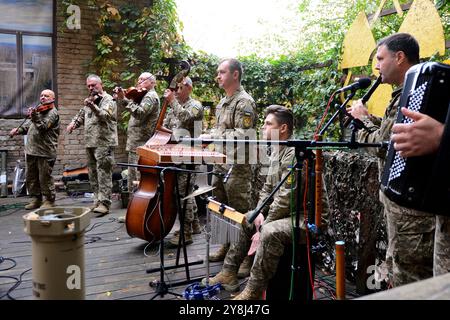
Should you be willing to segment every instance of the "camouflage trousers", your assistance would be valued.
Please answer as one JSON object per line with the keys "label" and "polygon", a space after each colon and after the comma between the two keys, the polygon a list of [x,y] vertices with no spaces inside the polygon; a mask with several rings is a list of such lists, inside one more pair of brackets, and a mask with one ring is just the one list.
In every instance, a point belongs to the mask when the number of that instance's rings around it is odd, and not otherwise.
{"label": "camouflage trousers", "polygon": [[[254,223],[250,224],[245,220],[241,226],[238,242],[231,245],[225,257],[223,266],[223,270],[237,274],[240,266],[247,254],[251,244],[253,235],[256,231]],[[248,211],[246,215],[247,221],[251,214],[252,211]]]}
{"label": "camouflage trousers", "polygon": [[26,177],[26,185],[30,196],[35,197],[42,199],[42,196],[45,196],[47,200],[54,201],[55,199],[55,190],[54,181],[52,175],[52,170],[56,159],[29,155],[26,155],[26,166],[27,170]]}
{"label": "camouflage trousers", "polygon": [[[189,188],[186,190],[188,179],[188,173],[182,173],[178,175],[178,185],[180,197],[181,204],[184,209],[185,206],[184,226],[184,230],[191,230],[191,226],[193,221],[198,219],[198,212],[196,203],[195,198],[191,198],[184,200],[186,201],[181,201],[181,199],[188,195],[192,193],[194,189],[195,175],[191,173],[189,184]],[[190,168],[195,171],[195,166],[194,168]]]}
{"label": "camouflage trousers", "polygon": [[112,179],[112,171],[114,163],[114,147],[97,147],[95,148],[86,148],[87,154],[89,174],[90,184],[94,193],[94,200],[102,203],[109,208],[111,204],[112,186],[113,186]]}
{"label": "camouflage trousers", "polygon": [[[128,167],[128,176],[127,180],[128,188],[128,192],[132,193],[134,190],[133,181],[140,181],[140,174],[136,167]],[[128,163],[133,164],[138,164],[138,161],[139,157],[137,153],[129,150],[128,155]]]}
{"label": "camouflage trousers", "polygon": [[[223,183],[223,177],[213,176],[212,182],[212,186],[214,186],[213,194],[216,198],[216,200],[233,208],[242,213],[250,210],[252,201],[252,191],[251,193],[252,186],[251,184],[253,176],[253,171],[251,165],[239,164],[235,164],[232,170],[227,182]],[[225,174],[230,170],[230,165],[214,165],[214,170],[219,173]]]}
{"label": "camouflage trousers", "polygon": [[[259,291],[266,290],[270,279],[272,279],[276,272],[280,258],[283,255],[285,247],[292,243],[292,226],[291,217],[286,218],[263,224],[260,237],[260,243],[256,252],[253,265],[250,273],[250,277],[248,281],[248,285],[252,290]],[[303,221],[301,219],[300,224],[301,229],[299,243],[306,243],[306,235]]]}
{"label": "camouflage trousers", "polygon": [[[254,290],[261,291],[266,289],[269,281],[276,273],[279,261],[284,252],[285,247],[292,243],[292,226],[291,217],[286,218],[274,221],[264,224],[261,230],[260,243],[257,249],[251,270],[248,285]],[[237,274],[241,263],[247,255],[249,249],[252,241],[251,239],[256,230],[254,224],[249,224],[245,221],[242,225],[238,243],[232,244],[225,258],[223,266],[224,271]],[[300,226],[302,230],[300,237],[300,243],[306,243],[303,221]],[[251,213],[249,211],[246,215],[248,220]]]}
{"label": "camouflage trousers", "polygon": [[388,239],[388,247],[386,253],[386,262],[392,274],[390,277],[395,287],[403,285],[428,278],[433,276],[433,253],[435,230],[435,215],[425,212],[402,207],[391,201],[380,190],[380,200],[384,206],[384,213],[386,218]]}
{"label": "camouflage trousers", "polygon": [[450,272],[450,216],[444,216],[436,215],[436,226],[434,248],[433,275],[436,276],[444,274]]}

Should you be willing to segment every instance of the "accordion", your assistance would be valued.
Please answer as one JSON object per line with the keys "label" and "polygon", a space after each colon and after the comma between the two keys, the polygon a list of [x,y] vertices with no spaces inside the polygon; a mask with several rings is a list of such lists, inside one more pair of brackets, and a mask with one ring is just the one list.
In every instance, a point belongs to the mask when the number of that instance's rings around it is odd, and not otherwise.
{"label": "accordion", "polygon": [[381,180],[381,189],[390,200],[404,207],[441,215],[450,215],[450,129],[448,124],[450,120],[449,104],[450,100],[450,66],[433,62],[428,62],[412,66],[406,74],[403,90],[400,99],[396,123],[412,123],[411,119],[404,117],[400,110],[403,107],[426,114],[435,119],[445,124],[444,133],[438,151],[430,155],[404,158],[394,149],[392,140],[389,144],[386,161]]}

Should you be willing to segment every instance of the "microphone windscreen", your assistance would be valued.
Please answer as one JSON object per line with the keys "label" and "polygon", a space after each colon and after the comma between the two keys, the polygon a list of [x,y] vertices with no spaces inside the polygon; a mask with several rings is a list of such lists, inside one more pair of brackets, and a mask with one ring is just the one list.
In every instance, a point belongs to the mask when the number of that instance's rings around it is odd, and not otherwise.
{"label": "microphone windscreen", "polygon": [[360,89],[364,89],[369,87],[371,83],[371,79],[369,78],[362,78],[358,80],[359,87]]}

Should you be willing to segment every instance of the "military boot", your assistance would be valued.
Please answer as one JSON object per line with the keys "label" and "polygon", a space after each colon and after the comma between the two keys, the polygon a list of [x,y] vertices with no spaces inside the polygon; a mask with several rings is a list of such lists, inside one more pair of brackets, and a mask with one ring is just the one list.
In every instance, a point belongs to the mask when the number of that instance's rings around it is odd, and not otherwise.
{"label": "military boot", "polygon": [[46,199],[41,206],[40,209],[48,209],[54,207],[55,207],[55,201],[53,197],[53,199],[51,198],[46,198]]}
{"label": "military boot", "polygon": [[212,262],[216,262],[223,261],[229,249],[230,245],[228,242],[227,244],[223,244],[219,249],[218,251],[211,255],[209,255],[209,261]]}
{"label": "military boot", "polygon": [[237,275],[239,279],[240,278],[245,278],[249,276],[250,275],[250,271],[253,264],[254,255],[250,256],[246,256],[241,264]]}
{"label": "military boot", "polygon": [[[170,239],[168,243],[169,247],[178,247],[179,239],[179,233],[180,235],[179,231],[178,234]],[[193,243],[192,234],[193,233],[187,232],[186,231],[184,237],[185,241],[185,245],[189,245]]]}
{"label": "military boot", "polygon": [[192,233],[195,234],[201,234],[202,230],[202,227],[199,220],[198,219],[194,219],[194,221],[192,223]]}
{"label": "military boot", "polygon": [[93,208],[93,212],[97,214],[96,217],[101,217],[105,215],[109,214],[109,209],[105,204],[101,203],[94,209]]}
{"label": "military boot", "polygon": [[261,300],[262,298],[263,290],[259,290],[254,288],[251,288],[248,284],[243,291],[232,299],[235,300]]}
{"label": "military boot", "polygon": [[[211,278],[209,278],[209,282],[208,285],[211,286],[216,285],[214,284],[220,283],[225,290],[231,292],[235,292],[239,291],[240,285],[238,281],[237,276],[235,273],[229,272],[223,270],[220,272],[215,276]],[[203,278],[201,282],[203,286],[206,286],[206,278]]]}
{"label": "military boot", "polygon": [[30,203],[25,206],[24,208],[28,210],[36,209],[40,207],[42,203],[42,199],[41,199],[37,197],[33,197]]}

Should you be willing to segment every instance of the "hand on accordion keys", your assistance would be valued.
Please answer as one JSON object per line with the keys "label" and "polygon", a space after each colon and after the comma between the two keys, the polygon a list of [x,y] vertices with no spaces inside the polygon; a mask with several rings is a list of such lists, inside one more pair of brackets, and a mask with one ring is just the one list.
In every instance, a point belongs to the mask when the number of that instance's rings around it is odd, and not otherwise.
{"label": "hand on accordion keys", "polygon": [[399,151],[400,156],[405,157],[421,156],[436,152],[439,147],[444,131],[444,124],[427,115],[417,112],[411,111],[406,108],[402,108],[401,111],[403,115],[413,120],[414,122],[407,124],[402,124],[398,123],[393,125],[392,131],[393,133],[392,138],[395,150]]}

